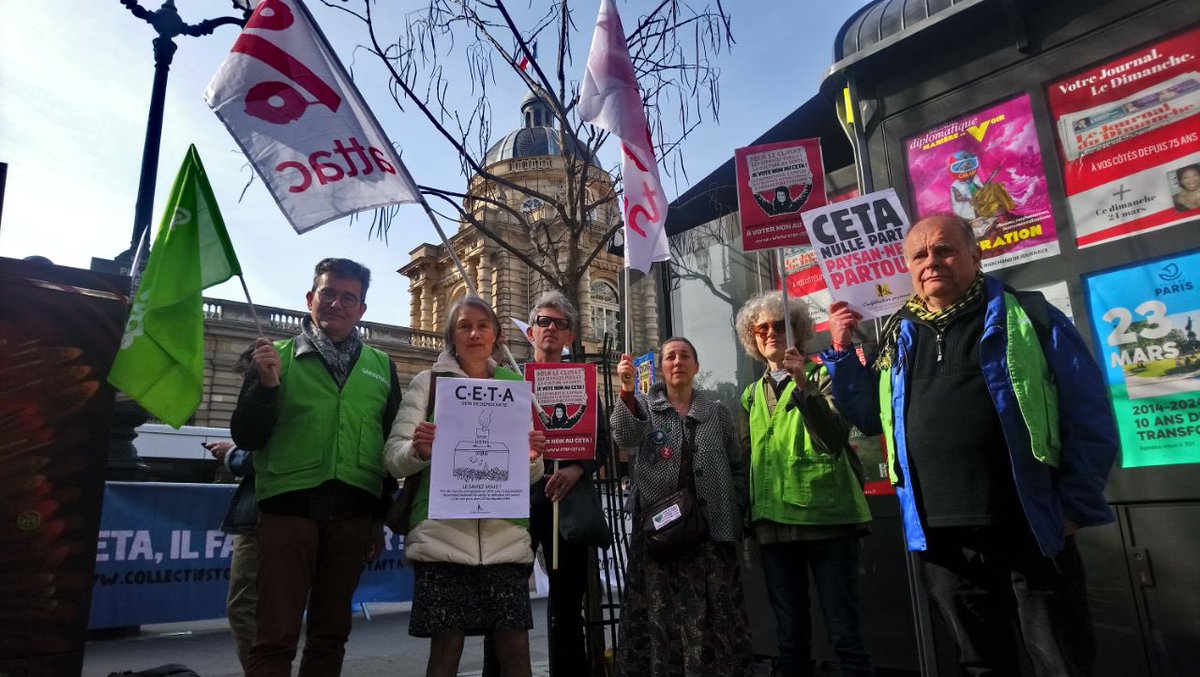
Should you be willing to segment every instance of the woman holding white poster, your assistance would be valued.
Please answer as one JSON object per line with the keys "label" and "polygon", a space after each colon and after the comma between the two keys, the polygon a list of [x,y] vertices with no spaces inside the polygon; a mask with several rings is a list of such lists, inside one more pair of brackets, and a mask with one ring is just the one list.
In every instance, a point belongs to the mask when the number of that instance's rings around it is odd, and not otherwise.
{"label": "woman holding white poster", "polygon": [[631,450],[629,459],[634,525],[616,661],[619,675],[634,677],[700,676],[749,677],[753,671],[753,650],[744,603],[738,549],[747,499],[746,470],[729,410],[695,390],[692,384],[699,368],[696,350],[689,340],[678,337],[666,340],[659,351],[662,381],[654,385],[647,396],[636,392],[636,378],[632,355],[623,355],[618,366],[622,403],[615,405],[611,417],[612,437],[619,447]]}
{"label": "woman holding white poster", "polygon": [[[411,511],[406,522],[405,558],[413,565],[414,589],[408,634],[432,639],[426,675],[451,677],[457,673],[465,636],[491,632],[504,675],[531,675],[528,630],[533,624],[527,585],[533,553],[526,519],[429,519],[429,471],[437,429],[433,420],[433,398],[440,379],[471,378],[523,381],[521,374],[497,365],[492,357],[501,330],[500,321],[490,306],[479,297],[469,296],[454,303],[449,309],[445,330],[445,347],[432,369],[419,373],[409,385],[386,443],[385,456],[389,471],[398,478],[406,478],[406,493],[411,499]],[[544,465],[540,457],[545,441],[544,433],[532,430],[532,412],[529,412],[529,484],[541,479]]]}

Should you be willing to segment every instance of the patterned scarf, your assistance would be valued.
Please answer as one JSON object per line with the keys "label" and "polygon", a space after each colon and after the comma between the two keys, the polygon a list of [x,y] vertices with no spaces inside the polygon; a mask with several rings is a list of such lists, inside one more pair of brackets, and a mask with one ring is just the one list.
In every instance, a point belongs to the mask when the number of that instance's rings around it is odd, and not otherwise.
{"label": "patterned scarf", "polygon": [[[962,297],[951,305],[939,311],[929,310],[921,299],[915,294],[908,299],[903,309],[908,311],[918,319],[933,326],[938,333],[942,333],[951,322],[965,312],[972,309],[983,296],[985,288],[983,275],[980,271]],[[876,371],[882,371],[891,367],[896,355],[896,349],[902,316],[901,311],[892,315],[882,329],[880,350],[873,366]]]}
{"label": "patterned scarf", "polygon": [[348,337],[340,344],[334,344],[319,327],[314,324],[310,315],[302,318],[302,331],[306,338],[316,347],[334,379],[340,388],[344,385],[360,353],[362,344],[357,328],[353,329]]}

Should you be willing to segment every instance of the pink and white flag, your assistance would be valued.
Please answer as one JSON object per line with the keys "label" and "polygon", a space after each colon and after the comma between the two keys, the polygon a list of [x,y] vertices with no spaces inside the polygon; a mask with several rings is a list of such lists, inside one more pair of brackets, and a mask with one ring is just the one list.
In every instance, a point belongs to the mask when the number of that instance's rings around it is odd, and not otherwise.
{"label": "pink and white flag", "polygon": [[602,0],[585,73],[581,87],[578,108],[581,118],[616,135],[621,141],[625,230],[624,241],[626,266],[648,273],[653,262],[670,260],[670,256],[665,226],[668,206],[659,175],[648,124],[620,18],[611,0]]}
{"label": "pink and white flag", "polygon": [[329,44],[314,24],[301,0],[261,0],[203,97],[229,130],[299,234],[351,213],[393,204],[421,202],[420,191]]}

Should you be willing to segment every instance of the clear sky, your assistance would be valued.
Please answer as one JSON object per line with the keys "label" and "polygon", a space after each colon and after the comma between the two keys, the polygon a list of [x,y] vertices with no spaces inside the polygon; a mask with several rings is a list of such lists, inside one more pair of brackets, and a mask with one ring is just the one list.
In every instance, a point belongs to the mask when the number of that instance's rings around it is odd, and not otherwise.
{"label": "clear sky", "polygon": [[[0,257],[42,255],[59,264],[87,268],[92,257],[112,258],[127,248],[131,232],[153,71],[152,30],[115,0],[0,0],[0,161],[10,164],[0,226]],[[237,37],[237,26],[224,26],[204,38],[181,37],[170,74],[152,228],[157,229],[165,200],[189,143],[195,143],[205,164],[255,304],[302,309],[314,262],[328,255],[358,259],[373,270],[366,321],[409,324],[408,280],[394,271],[408,261],[412,248],[438,238],[419,206],[403,206],[386,243],[368,236],[370,213],[334,222],[300,236],[289,226],[257,176],[243,197],[239,197],[252,172],[231,137],[202,99],[202,93]],[[726,1],[736,45],[720,56],[721,119],[694,132],[683,148],[690,181],[697,181],[814,94],[831,61],[836,29],[866,1],[818,2],[811,0]],[[419,183],[461,191],[467,185],[455,154],[417,110],[398,110],[388,94],[386,78],[371,56],[354,47],[367,41],[362,26],[313,0],[307,3]],[[516,75],[501,70],[492,89],[493,141],[519,125],[518,105],[525,92]],[[580,81],[599,1],[575,1],[575,58],[567,77]],[[181,16],[191,22],[232,13],[228,0],[176,0]],[[459,51],[446,64],[457,85],[451,96],[474,103]],[[419,0],[386,0],[390,27],[401,26],[402,13],[425,5]],[[656,1],[616,0],[627,28]],[[242,299],[241,287],[234,280],[205,292],[210,297]],[[542,9],[546,0],[512,3],[517,21],[535,19],[527,4]],[[612,142],[600,154],[606,168],[618,160]],[[665,179],[670,197],[688,188]],[[157,9],[161,0],[141,0],[148,9]],[[547,69],[553,49],[540,49]],[[458,225],[442,223],[449,235]]]}

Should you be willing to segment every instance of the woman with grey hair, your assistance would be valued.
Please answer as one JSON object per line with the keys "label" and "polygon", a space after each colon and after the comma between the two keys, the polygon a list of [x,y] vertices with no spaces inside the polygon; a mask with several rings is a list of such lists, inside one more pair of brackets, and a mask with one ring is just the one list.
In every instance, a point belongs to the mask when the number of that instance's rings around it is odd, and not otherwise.
{"label": "woman with grey hair", "polygon": [[[491,632],[505,675],[531,675],[528,635],[532,620],[527,581],[533,558],[527,520],[487,519],[428,519],[429,471],[437,427],[434,422],[432,402],[439,379],[469,378],[523,381],[521,374],[500,366],[491,358],[502,329],[498,318],[487,302],[471,295],[452,304],[447,315],[445,348],[432,368],[415,376],[406,392],[385,446],[386,465],[393,476],[417,483],[406,534],[405,557],[413,565],[414,589],[408,634],[432,639],[426,675],[451,677],[457,673],[465,636]],[[529,480],[531,485],[542,478],[543,463],[540,456],[546,435],[532,429],[532,412],[528,412],[529,438]]]}
{"label": "woman with grey hair", "polygon": [[801,302],[787,304],[795,344],[787,346],[783,294],[774,290],[750,298],[738,312],[735,329],[748,356],[768,363],[766,371],[741,395],[742,447],[750,462],[750,520],[760,550],[769,601],[775,613],[780,676],[812,675],[811,622],[808,583],[810,569],[825,620],[830,644],[838,654],[842,675],[870,675],[874,673],[862,633],[857,601],[858,538],[866,533],[870,517],[856,467],[858,461],[848,444],[849,426],[833,406],[831,381],[823,367],[806,363],[800,348],[813,336],[813,323]]}

